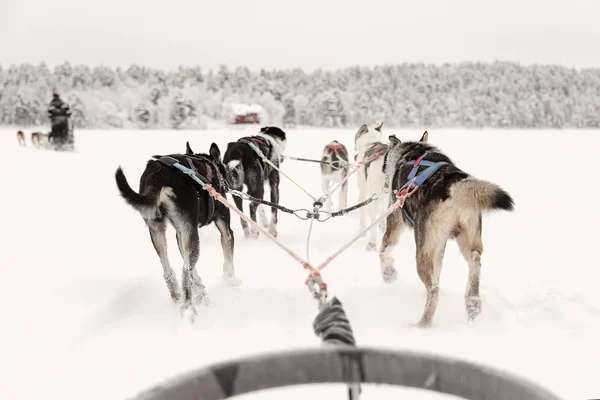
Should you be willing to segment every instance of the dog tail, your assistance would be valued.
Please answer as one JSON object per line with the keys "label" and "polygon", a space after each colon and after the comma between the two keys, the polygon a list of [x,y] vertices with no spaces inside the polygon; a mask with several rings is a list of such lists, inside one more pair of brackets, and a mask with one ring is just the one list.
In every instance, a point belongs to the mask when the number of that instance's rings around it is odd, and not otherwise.
{"label": "dog tail", "polygon": [[473,178],[468,178],[454,184],[451,190],[451,196],[459,207],[463,209],[474,209],[480,211],[486,211],[499,210],[512,211],[514,208],[514,202],[511,196],[504,190],[496,184],[486,181]]}
{"label": "dog tail", "polygon": [[144,216],[149,216],[155,214],[158,206],[158,196],[151,194],[140,194],[134,191],[130,186],[125,176],[121,167],[116,170],[115,177],[117,186],[121,194],[125,201]]}

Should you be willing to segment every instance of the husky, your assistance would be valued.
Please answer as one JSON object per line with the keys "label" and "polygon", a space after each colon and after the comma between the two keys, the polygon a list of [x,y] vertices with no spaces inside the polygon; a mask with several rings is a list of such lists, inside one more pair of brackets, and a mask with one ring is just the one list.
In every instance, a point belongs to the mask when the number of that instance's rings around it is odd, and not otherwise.
{"label": "husky", "polygon": [[[230,226],[230,209],[212,198],[209,193],[190,177],[171,165],[176,161],[186,167],[197,171],[203,181],[207,182],[224,197],[226,196],[225,169],[220,159],[220,150],[214,142],[210,147],[209,154],[194,154],[188,141],[185,154],[172,154],[166,157],[154,156],[157,160],[149,160],[140,180],[140,192],[136,193],[130,186],[120,166],[116,171],[115,177],[118,190],[127,203],[140,213],[148,227],[152,243],[160,259],[163,268],[164,278],[172,300],[176,303],[183,301],[181,308],[182,314],[188,310],[195,314],[194,306],[209,302],[206,290],[195,268],[200,253],[198,228],[214,223],[221,234],[221,245],[224,258],[222,279],[230,286],[239,286],[241,282],[235,276],[233,260],[234,250],[234,236]],[[182,285],[180,289],[174,272],[170,265],[167,252],[166,226],[169,221],[175,229],[177,242],[183,261]]]}
{"label": "husky", "polygon": [[31,136],[31,140],[32,144],[33,145],[37,148],[50,148],[51,144],[49,138],[49,134],[45,134],[40,132],[32,132]]}
{"label": "husky", "polygon": [[[360,231],[363,231],[367,226],[367,215],[371,224],[384,212],[388,203],[386,197],[381,195],[385,180],[383,169],[384,156],[388,149],[388,144],[383,142],[382,130],[383,122],[373,130],[364,123],[359,129],[355,135],[355,150],[356,152],[355,161],[360,162],[381,152],[382,155],[367,163],[360,170],[357,174],[359,193],[359,202],[365,201],[369,197],[375,195],[379,197],[366,206],[360,208]],[[368,234],[369,236],[368,243],[366,251],[375,251],[377,248],[377,229],[371,229]],[[385,220],[379,226],[382,232],[384,229]]]}
{"label": "husky", "polygon": [[[346,178],[348,174],[348,152],[345,146],[336,139],[324,146],[321,157],[321,172],[322,188],[324,195],[329,194],[330,186],[337,184]],[[344,209],[347,207],[348,185],[347,179],[340,187],[338,209]],[[328,196],[324,206],[326,211],[331,211],[331,197]]]}
{"label": "husky", "polygon": [[[259,148],[265,157],[278,167],[280,163],[287,141],[285,132],[277,127],[263,127],[257,135],[239,138],[237,142],[229,142],[223,158],[227,173],[227,179],[230,188],[242,192],[244,185],[247,189],[247,194],[259,199],[263,199],[265,194],[265,188],[268,184],[270,194],[270,201],[275,204],[279,204],[279,190],[280,176],[279,171],[264,161],[250,145],[250,143]],[[256,215],[258,210],[261,226],[267,229],[269,233],[275,237],[277,236],[277,209],[272,207],[270,224],[267,220],[266,213],[264,206],[259,206],[255,203],[251,203],[249,207],[251,219],[256,223]],[[258,238],[259,232],[254,227],[250,227],[246,221],[240,218],[245,237],[252,239]],[[234,196],[235,204],[239,210],[243,212],[243,203],[241,198]]]}
{"label": "husky", "polygon": [[386,229],[379,252],[381,272],[384,282],[389,283],[395,280],[397,274],[392,253],[399,240],[400,235],[407,225],[413,228],[416,244],[416,254],[417,272],[427,291],[427,298],[423,314],[417,326],[422,327],[430,326],[437,307],[439,292],[439,280],[446,244],[449,239],[455,239],[462,255],[468,264],[469,270],[465,296],[466,311],[469,321],[473,320],[481,313],[481,301],[479,291],[480,272],[483,247],[481,238],[482,226],[482,214],[487,211],[498,210],[513,211],[514,203],[510,195],[496,184],[475,178],[457,167],[440,149],[428,144],[428,134],[426,130],[418,142],[410,141],[402,143],[393,135],[389,137],[390,146],[386,159],[386,186],[390,188],[390,201],[395,201],[394,190],[401,190],[415,179],[424,179],[423,183],[417,181],[418,189],[404,202],[404,207],[396,210],[387,217]]}
{"label": "husky", "polygon": [[16,135],[19,146],[26,146],[26,142],[24,133],[22,132],[24,131],[19,130]]}

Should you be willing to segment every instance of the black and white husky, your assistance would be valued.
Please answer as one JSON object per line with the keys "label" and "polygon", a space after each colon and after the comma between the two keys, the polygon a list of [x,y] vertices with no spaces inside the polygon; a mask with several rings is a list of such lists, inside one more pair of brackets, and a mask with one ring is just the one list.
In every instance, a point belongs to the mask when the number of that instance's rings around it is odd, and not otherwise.
{"label": "black and white husky", "polygon": [[[263,127],[257,135],[240,138],[237,142],[229,142],[223,158],[223,162],[227,170],[227,179],[231,189],[245,192],[249,195],[262,200],[265,194],[265,187],[268,186],[270,193],[270,201],[275,204],[279,204],[279,191],[280,175],[278,170],[267,164],[249,144],[256,146],[268,160],[278,167],[286,145],[286,133],[278,127]],[[256,215],[258,209],[260,220],[260,225],[268,230],[271,235],[277,236],[277,208],[271,207],[271,219],[268,223],[264,206],[254,203],[250,203],[249,207],[251,220],[257,221]],[[245,237],[254,239],[258,237],[259,233],[255,228],[249,226],[246,220],[240,218]],[[243,203],[241,198],[234,196],[235,203],[239,210],[243,212]]]}
{"label": "black and white husky", "polygon": [[[152,243],[161,261],[165,280],[172,299],[177,303],[183,299],[182,312],[208,300],[205,287],[197,273],[195,266],[199,258],[199,237],[198,228],[214,222],[221,235],[221,245],[224,257],[223,278],[227,284],[237,286],[241,283],[235,276],[233,261],[234,247],[234,237],[230,225],[230,210],[223,204],[215,200],[190,177],[181,171],[158,160],[149,160],[140,180],[140,193],[135,192],[130,186],[121,168],[117,169],[115,176],[118,189],[125,201],[141,214],[148,227]],[[170,154],[166,159],[171,161],[175,160],[187,168],[195,169],[205,182],[209,182],[222,196],[226,197],[225,176],[225,169],[220,160],[220,150],[216,144],[212,143],[209,154],[194,154],[186,143],[186,154]],[[174,271],[170,266],[167,250],[166,227],[168,221],[175,227],[177,243],[183,260],[182,286],[180,290]]]}
{"label": "black and white husky", "polygon": [[[335,139],[324,147],[321,156],[321,175],[323,195],[328,194],[331,186],[340,183],[348,174],[348,163],[349,159],[348,152],[345,146]],[[338,206],[339,210],[347,207],[348,187],[347,179],[340,187]],[[324,206],[326,211],[331,211],[331,196],[328,196]]]}
{"label": "black and white husky", "polygon": [[388,216],[385,232],[379,252],[382,277],[387,284],[397,278],[392,253],[405,226],[413,227],[416,244],[416,254],[417,272],[427,291],[427,298],[423,314],[418,324],[422,328],[431,324],[437,306],[439,293],[439,280],[446,243],[450,239],[455,239],[462,255],[468,264],[469,270],[465,297],[466,309],[469,320],[473,320],[481,311],[481,302],[479,290],[482,248],[482,213],[493,210],[513,211],[513,200],[508,193],[495,184],[475,178],[460,169],[439,149],[427,143],[429,133],[425,132],[419,142],[402,142],[393,135],[389,137],[390,146],[386,159],[386,185],[390,190],[390,201],[396,201],[393,191],[404,189],[413,178],[420,186],[405,202],[403,209],[398,209]]}
{"label": "black and white husky", "polygon": [[[359,209],[360,213],[360,231],[364,230],[367,226],[367,222],[372,223],[384,212],[388,204],[387,197],[382,195],[385,179],[383,170],[384,154],[365,164],[360,168],[357,174],[359,193],[359,202],[365,201],[370,196],[377,194],[378,198],[366,206]],[[355,135],[355,141],[356,161],[360,162],[379,153],[386,153],[389,145],[385,143],[381,132],[383,123],[382,121],[381,125],[373,129],[364,124],[359,129]],[[381,229],[371,229],[368,233],[368,240],[367,251],[375,251],[377,248],[377,237],[379,232],[382,231],[385,223],[379,225]]]}

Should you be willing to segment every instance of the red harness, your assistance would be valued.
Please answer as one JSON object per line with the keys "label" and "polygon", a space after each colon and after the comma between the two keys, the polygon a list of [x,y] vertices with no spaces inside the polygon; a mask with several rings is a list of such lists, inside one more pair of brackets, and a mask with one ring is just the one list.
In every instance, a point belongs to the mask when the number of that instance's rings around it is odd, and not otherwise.
{"label": "red harness", "polygon": [[345,146],[342,144],[334,140],[335,141],[330,142],[326,147],[334,152],[336,156],[337,157],[341,159],[343,158],[339,155],[338,150],[344,149],[345,151]]}
{"label": "red harness", "polygon": [[342,144],[336,141],[331,141],[326,147],[337,153],[337,151],[341,149],[345,149],[345,146]]}

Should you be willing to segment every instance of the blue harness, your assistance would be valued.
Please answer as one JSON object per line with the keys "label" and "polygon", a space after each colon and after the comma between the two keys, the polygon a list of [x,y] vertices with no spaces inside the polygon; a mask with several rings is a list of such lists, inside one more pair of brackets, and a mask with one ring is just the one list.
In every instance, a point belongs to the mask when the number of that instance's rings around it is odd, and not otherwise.
{"label": "blue harness", "polygon": [[191,178],[199,184],[204,188],[209,184],[204,181],[198,176],[199,174],[198,172],[191,162],[187,156],[186,158],[190,164],[191,168],[186,167],[181,164],[174,158],[167,156],[155,156],[159,162],[171,167],[175,167]]}
{"label": "blue harness", "polygon": [[[409,187],[409,186],[414,179],[413,186],[415,189],[421,185],[429,178],[442,166],[448,164],[447,162],[435,162],[424,160],[422,159],[428,154],[426,152],[416,160],[409,161],[400,165],[400,169],[405,165],[414,165],[408,176],[407,181],[399,190],[399,192]],[[409,215],[405,208],[402,207],[403,214],[410,224],[414,226],[414,220]],[[417,175],[417,172],[420,166],[426,166],[427,168]],[[398,181],[400,181],[400,176],[398,176]]]}

